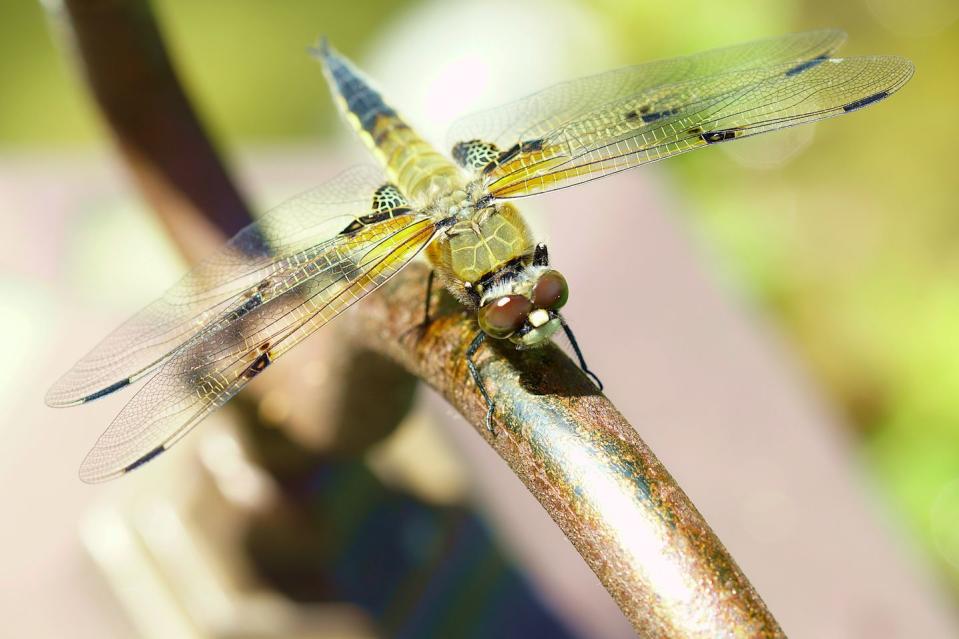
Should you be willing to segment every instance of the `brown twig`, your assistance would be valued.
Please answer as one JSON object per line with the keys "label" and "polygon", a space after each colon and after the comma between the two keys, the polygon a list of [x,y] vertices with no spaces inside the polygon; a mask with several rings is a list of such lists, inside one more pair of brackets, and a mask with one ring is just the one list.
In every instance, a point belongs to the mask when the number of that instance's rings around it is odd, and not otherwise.
{"label": "brown twig", "polygon": [[496,404],[494,437],[484,427],[486,407],[466,369],[465,350],[478,327],[468,313],[450,304],[425,327],[420,326],[427,268],[413,264],[367,301],[353,328],[356,340],[391,357],[439,391],[484,436],[533,494],[576,547],[642,637],[782,637],[782,631],[746,578],[691,502],[621,414],[563,352],[554,346],[530,351],[518,351],[489,342],[479,351],[478,366]]}
{"label": "brown twig", "polygon": [[[420,327],[425,279],[424,267],[412,266],[367,300],[352,329],[357,345],[388,356],[441,392],[476,427],[518,475],[579,551],[643,637],[780,637],[784,635],[760,598],[690,501],[624,418],[561,351],[552,347],[522,353],[487,343],[480,352],[479,367],[497,404],[495,438],[484,427],[485,406],[465,367],[464,352],[477,327],[465,311],[447,305],[426,328]],[[190,258],[208,250],[215,229],[229,236],[249,220],[247,210],[179,85],[148,4],[142,0],[63,0],[67,22],[91,87],[144,193]],[[201,225],[207,227],[206,237],[193,241]]]}

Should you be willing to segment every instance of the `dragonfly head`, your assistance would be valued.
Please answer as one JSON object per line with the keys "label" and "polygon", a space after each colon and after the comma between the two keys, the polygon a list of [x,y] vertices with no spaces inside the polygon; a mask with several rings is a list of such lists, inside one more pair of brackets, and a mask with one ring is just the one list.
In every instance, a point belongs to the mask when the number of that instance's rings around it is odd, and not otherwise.
{"label": "dragonfly head", "polygon": [[481,305],[477,316],[480,327],[488,336],[498,339],[508,339],[520,348],[534,348],[547,342],[561,326],[558,310],[568,301],[568,286],[564,277],[555,269],[537,269],[533,278],[517,280],[515,288],[491,296]]}

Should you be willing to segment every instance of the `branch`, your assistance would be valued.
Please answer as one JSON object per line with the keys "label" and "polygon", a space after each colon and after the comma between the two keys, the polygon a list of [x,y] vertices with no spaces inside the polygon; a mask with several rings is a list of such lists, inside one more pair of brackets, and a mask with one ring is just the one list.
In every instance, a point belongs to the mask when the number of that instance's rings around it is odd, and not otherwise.
{"label": "branch", "polygon": [[[784,635],[756,592],[690,501],[624,418],[563,353],[553,346],[523,353],[488,342],[479,353],[478,366],[497,405],[495,438],[484,427],[485,406],[467,371],[463,354],[477,326],[463,309],[444,302],[427,328],[420,327],[426,268],[414,264],[364,302],[350,329],[356,345],[386,355],[441,392],[498,452],[553,518],[606,587],[640,635],[647,637],[780,637]],[[63,0],[69,27],[91,88],[142,191],[191,259],[207,251],[217,231],[228,236],[247,223],[249,213],[179,85],[148,4],[143,0]],[[194,240],[199,224],[207,227],[199,241]]]}
{"label": "branch", "polygon": [[553,345],[524,352],[488,340],[477,354],[477,364],[495,403],[495,437],[484,426],[486,407],[468,373],[464,352],[478,328],[469,314],[449,300],[425,329],[421,326],[427,267],[412,264],[378,292],[363,300],[363,312],[354,315],[353,335],[358,342],[390,357],[440,392],[476,428],[530,490],[584,558],[642,637],[783,637],[783,633],[748,580],[682,490],[622,415],[562,351]]}

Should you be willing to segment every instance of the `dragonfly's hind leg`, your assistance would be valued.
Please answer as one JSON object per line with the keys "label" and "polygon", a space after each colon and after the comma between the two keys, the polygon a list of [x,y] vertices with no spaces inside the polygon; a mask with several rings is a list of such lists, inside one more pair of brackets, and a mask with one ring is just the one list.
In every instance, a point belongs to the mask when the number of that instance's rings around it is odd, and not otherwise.
{"label": "dragonfly's hind leg", "polygon": [[475,354],[485,339],[486,335],[482,330],[473,339],[467,351],[466,355],[467,365],[473,380],[479,389],[487,405],[487,411],[485,419],[485,424],[487,429],[490,433],[496,435],[492,423],[492,418],[495,406],[485,387],[485,385],[473,360]]}
{"label": "dragonfly's hind leg", "polygon": [[594,381],[600,391],[604,388],[603,384],[596,374],[589,369],[576,339],[570,327],[564,318],[560,316],[560,321],[563,329],[569,340],[577,358],[581,369]]}

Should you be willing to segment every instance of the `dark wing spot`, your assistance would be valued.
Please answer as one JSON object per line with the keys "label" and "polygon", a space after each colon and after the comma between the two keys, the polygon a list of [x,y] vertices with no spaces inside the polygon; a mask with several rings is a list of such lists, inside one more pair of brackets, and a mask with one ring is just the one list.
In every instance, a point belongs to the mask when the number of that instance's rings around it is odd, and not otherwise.
{"label": "dark wing spot", "polygon": [[542,138],[526,141],[515,144],[505,151],[499,153],[496,146],[488,143],[483,143],[476,140],[465,143],[458,143],[453,150],[453,158],[462,166],[488,173],[500,165],[508,162],[520,154],[541,151],[544,147],[545,142]]}
{"label": "dark wing spot", "polygon": [[888,96],[887,91],[883,91],[870,96],[853,102],[842,107],[844,112],[849,112],[863,107],[880,100]]}
{"label": "dark wing spot", "polygon": [[505,151],[500,154],[495,160],[494,164],[502,164],[509,161],[519,154],[521,149],[519,144],[515,144]]}
{"label": "dark wing spot", "polygon": [[647,104],[640,107],[639,111],[641,114],[645,114],[649,112],[651,109],[650,105]]}
{"label": "dark wing spot", "polygon": [[461,166],[466,166],[469,156],[470,146],[477,143],[478,139],[466,142],[459,142],[454,145],[451,153],[454,160]]}
{"label": "dark wing spot", "polygon": [[632,110],[628,112],[627,112],[624,117],[625,117],[626,121],[634,121],[638,119],[639,119],[639,114],[636,110]]}
{"label": "dark wing spot", "polygon": [[344,235],[352,233],[362,228],[363,228],[364,224],[360,221],[364,218],[360,218],[353,221],[342,230],[341,229],[340,235]]}
{"label": "dark wing spot", "polygon": [[707,144],[715,143],[733,139],[737,136],[738,131],[734,129],[727,129],[723,130],[718,130],[701,133],[700,136]]}
{"label": "dark wing spot", "polygon": [[374,213],[398,208],[409,204],[408,202],[398,187],[391,183],[382,184],[374,193],[371,209]]}
{"label": "dark wing spot", "polygon": [[145,464],[153,459],[166,450],[165,446],[161,445],[152,450],[142,457],[124,468],[122,472],[127,473]]}
{"label": "dark wing spot", "polygon": [[828,54],[822,54],[822,55],[799,64],[785,72],[785,77],[794,76],[799,74],[822,63],[824,61],[828,59]]}
{"label": "dark wing spot", "polygon": [[657,112],[649,113],[642,115],[642,119],[644,123],[649,123],[654,122],[660,119],[673,115],[678,112],[678,109],[669,109]]}
{"label": "dark wing spot", "polygon": [[520,147],[522,152],[531,152],[542,151],[544,144],[544,139],[536,139],[527,141],[521,143]]}
{"label": "dark wing spot", "polygon": [[371,224],[373,224],[402,215],[410,213],[412,209],[405,207],[398,208],[373,214],[369,214],[356,219],[344,228],[340,233],[342,235],[353,233]]}
{"label": "dark wing spot", "polygon": [[464,168],[475,171],[484,170],[490,165],[495,163],[496,158],[501,154],[495,144],[490,143],[479,140],[471,140],[455,144],[452,150],[452,155],[457,164]]}
{"label": "dark wing spot", "polygon": [[693,127],[687,130],[687,133],[694,135],[699,135],[704,132],[702,128],[697,126],[698,127]]}
{"label": "dark wing spot", "polygon": [[497,165],[506,163],[514,158],[522,152],[533,152],[542,150],[544,143],[544,139],[536,139],[515,144],[504,152],[500,153],[493,163],[483,169],[487,172]]}
{"label": "dark wing spot", "polygon": [[253,295],[236,310],[234,314],[234,319],[240,319],[263,304],[263,298],[261,292],[258,292]]}
{"label": "dark wing spot", "polygon": [[85,397],[82,401],[85,402],[92,401],[107,395],[130,384],[131,380],[128,378],[114,383]]}
{"label": "dark wing spot", "polygon": [[268,352],[264,352],[259,356],[258,356],[248,368],[244,371],[243,375],[249,379],[252,379],[268,367],[271,363],[271,359]]}

